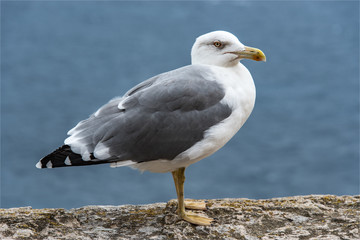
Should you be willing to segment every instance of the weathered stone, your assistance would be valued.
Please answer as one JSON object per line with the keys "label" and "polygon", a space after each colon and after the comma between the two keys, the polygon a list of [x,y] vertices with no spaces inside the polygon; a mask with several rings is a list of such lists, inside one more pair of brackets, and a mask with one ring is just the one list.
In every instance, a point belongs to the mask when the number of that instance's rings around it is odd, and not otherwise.
{"label": "weathered stone", "polygon": [[309,195],[261,200],[239,199],[230,199],[208,200],[206,214],[216,219],[212,226],[195,226],[179,219],[176,214],[176,201],[144,205],[102,206],[88,206],[76,209],[67,210],[61,209],[34,209],[28,207],[5,209],[0,209],[0,239],[133,239],[246,239],[250,240],[257,239],[325,239],[359,239],[360,196]]}

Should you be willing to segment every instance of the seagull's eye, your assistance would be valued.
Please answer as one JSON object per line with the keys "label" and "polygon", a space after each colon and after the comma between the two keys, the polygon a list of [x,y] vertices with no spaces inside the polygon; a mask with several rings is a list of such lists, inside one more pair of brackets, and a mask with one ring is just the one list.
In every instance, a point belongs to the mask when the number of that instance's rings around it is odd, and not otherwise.
{"label": "seagull's eye", "polygon": [[223,47],[221,46],[223,45],[221,41],[215,41],[213,44],[215,47],[219,48]]}

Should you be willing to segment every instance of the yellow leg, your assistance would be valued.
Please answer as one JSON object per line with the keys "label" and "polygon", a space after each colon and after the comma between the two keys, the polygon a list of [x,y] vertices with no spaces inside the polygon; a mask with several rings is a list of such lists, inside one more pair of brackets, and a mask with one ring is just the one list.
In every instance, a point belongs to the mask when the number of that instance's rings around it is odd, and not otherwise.
{"label": "yellow leg", "polygon": [[205,226],[210,225],[213,220],[213,219],[201,216],[194,213],[188,212],[185,211],[184,194],[184,188],[185,176],[184,171],[185,173],[185,168],[181,168],[174,171],[172,173],[173,177],[177,194],[178,200],[178,208],[177,212],[182,219],[196,225],[203,225]]}

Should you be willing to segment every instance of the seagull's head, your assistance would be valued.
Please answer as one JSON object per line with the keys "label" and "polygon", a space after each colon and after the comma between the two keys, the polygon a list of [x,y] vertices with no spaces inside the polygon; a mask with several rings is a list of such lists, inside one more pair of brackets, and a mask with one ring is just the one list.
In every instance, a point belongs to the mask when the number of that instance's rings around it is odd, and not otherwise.
{"label": "seagull's head", "polygon": [[266,58],[264,54],[261,50],[254,48],[245,46],[232,34],[228,32],[224,31],[215,31],[200,36],[196,40],[192,48],[191,54],[192,64],[201,64],[214,65],[224,67],[229,67],[234,66],[239,63],[240,59],[250,59],[258,61],[266,61]]}

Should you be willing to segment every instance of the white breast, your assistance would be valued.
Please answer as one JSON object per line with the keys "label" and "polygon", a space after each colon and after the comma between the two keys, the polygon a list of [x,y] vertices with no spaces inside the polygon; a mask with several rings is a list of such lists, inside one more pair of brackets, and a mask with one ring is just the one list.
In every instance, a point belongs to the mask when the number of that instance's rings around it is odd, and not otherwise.
{"label": "white breast", "polygon": [[223,69],[223,68],[214,69],[225,89],[225,96],[221,103],[227,104],[231,107],[232,111],[231,115],[223,121],[207,130],[205,134],[204,139],[182,154],[180,155],[187,155],[189,159],[191,159],[192,163],[201,160],[201,159],[210,155],[225,145],[239,130],[251,114],[255,101],[255,86],[250,73],[240,62],[236,67]]}

